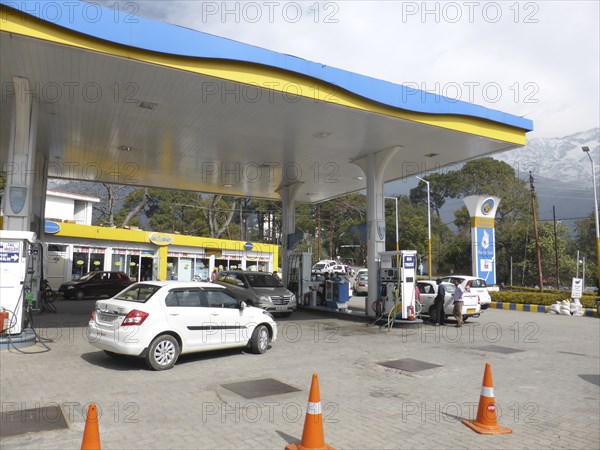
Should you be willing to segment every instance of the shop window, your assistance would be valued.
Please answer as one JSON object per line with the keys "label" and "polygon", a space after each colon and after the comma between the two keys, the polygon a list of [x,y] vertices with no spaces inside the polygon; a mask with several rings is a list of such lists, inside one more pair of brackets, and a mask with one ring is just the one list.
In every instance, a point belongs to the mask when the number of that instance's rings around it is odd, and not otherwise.
{"label": "shop window", "polygon": [[88,272],[89,255],[86,253],[82,253],[76,252],[73,254],[72,275],[72,279],[76,280]]}
{"label": "shop window", "polygon": [[127,255],[127,273],[129,277],[132,281],[138,281],[139,271],[140,255]]}

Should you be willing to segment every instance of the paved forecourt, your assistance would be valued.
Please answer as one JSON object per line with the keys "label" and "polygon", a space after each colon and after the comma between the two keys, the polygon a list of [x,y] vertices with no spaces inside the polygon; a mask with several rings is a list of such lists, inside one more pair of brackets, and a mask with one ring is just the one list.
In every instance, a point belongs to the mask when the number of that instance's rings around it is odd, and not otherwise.
{"label": "paved forecourt", "polygon": [[[278,449],[301,438],[312,373],[318,372],[326,442],[336,448],[368,449],[425,448],[600,448],[599,412],[599,322],[597,318],[533,314],[517,311],[488,310],[478,319],[470,319],[461,330],[452,326],[381,329],[361,323],[322,317],[303,311],[279,322],[279,339],[265,355],[255,355],[239,350],[184,356],[173,369],[163,372],[150,372],[140,360],[112,360],[87,342],[84,326],[93,301],[58,302],[60,311],[73,310],[70,314],[40,316],[38,333],[53,340],[49,352],[29,356],[7,351],[0,352],[1,398],[3,421],[13,412],[40,407],[40,421],[52,405],[61,407],[69,428],[2,437],[1,448],[80,448],[87,404],[95,402],[100,413],[99,425],[102,448]],[[476,415],[485,363],[491,363],[499,424],[512,429],[513,434],[490,436],[476,434],[459,421]],[[252,398],[252,390],[241,395],[223,387],[227,384],[271,378],[295,388],[283,393]],[[435,366],[418,371],[420,363],[404,359],[418,360]],[[383,366],[384,362],[404,365],[404,370]]]}

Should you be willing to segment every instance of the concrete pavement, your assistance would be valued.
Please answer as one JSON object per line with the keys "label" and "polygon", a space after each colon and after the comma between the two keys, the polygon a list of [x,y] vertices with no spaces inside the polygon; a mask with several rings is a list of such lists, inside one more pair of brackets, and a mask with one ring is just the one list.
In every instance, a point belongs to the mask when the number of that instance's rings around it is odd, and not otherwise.
{"label": "concrete pavement", "polygon": [[[302,311],[279,321],[279,339],[265,355],[255,355],[238,350],[183,356],[171,371],[150,372],[141,360],[111,359],[88,343],[85,328],[93,302],[57,302],[60,314],[37,317],[39,335],[51,339],[49,352],[27,355],[6,351],[0,353],[0,397],[3,413],[25,409],[61,406],[69,428],[2,438],[1,448],[80,448],[87,404],[96,402],[100,413],[100,434],[103,448],[279,449],[301,438],[312,372],[319,374],[326,442],[338,449],[456,448],[600,448],[600,348],[600,323],[597,318],[556,316],[515,311],[488,310],[478,319],[472,319],[462,328],[424,326],[386,330],[356,322],[345,321]],[[485,363],[491,363],[500,425],[513,429],[511,435],[479,436],[461,423],[460,418],[475,418]],[[221,386],[227,383],[270,378],[293,386],[301,391],[248,399]],[[378,363],[408,358],[440,366],[418,372],[388,368]]]}

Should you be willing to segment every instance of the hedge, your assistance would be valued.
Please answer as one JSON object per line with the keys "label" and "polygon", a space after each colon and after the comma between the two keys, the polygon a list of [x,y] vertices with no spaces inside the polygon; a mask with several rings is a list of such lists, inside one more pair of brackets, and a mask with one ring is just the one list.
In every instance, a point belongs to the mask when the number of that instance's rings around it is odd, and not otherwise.
{"label": "hedge", "polygon": [[[523,304],[528,304],[551,305],[557,301],[561,301],[566,299],[570,300],[570,292],[566,291],[553,291],[541,293],[539,290],[536,292],[519,292],[512,290],[514,291],[491,291],[490,294],[493,302],[501,302]],[[580,300],[583,306],[587,308],[596,308],[596,296],[584,294],[583,298]]]}

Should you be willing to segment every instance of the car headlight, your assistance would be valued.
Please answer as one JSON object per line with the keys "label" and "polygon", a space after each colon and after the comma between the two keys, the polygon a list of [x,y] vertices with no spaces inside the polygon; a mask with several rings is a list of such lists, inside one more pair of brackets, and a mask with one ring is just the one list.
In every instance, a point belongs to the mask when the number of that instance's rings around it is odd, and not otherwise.
{"label": "car headlight", "polygon": [[296,302],[296,298],[295,294],[292,294],[290,299],[290,303],[291,303],[295,304]]}
{"label": "car headlight", "polygon": [[258,296],[258,304],[261,305],[272,306],[273,304],[271,298],[268,296],[267,296],[262,295]]}
{"label": "car headlight", "polygon": [[74,286],[70,285],[69,286],[68,285],[66,289],[74,289]]}

